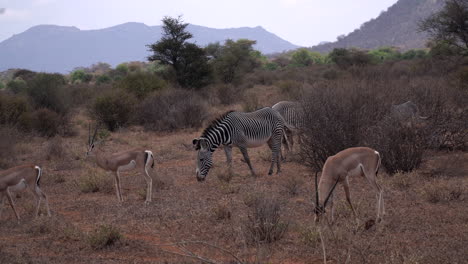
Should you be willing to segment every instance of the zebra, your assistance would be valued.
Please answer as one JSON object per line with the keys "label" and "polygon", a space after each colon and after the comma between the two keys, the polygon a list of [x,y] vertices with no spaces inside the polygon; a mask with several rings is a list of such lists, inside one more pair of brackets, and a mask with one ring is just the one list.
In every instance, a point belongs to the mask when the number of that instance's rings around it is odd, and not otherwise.
{"label": "zebra", "polygon": [[259,110],[249,113],[230,111],[225,113],[215,120],[205,129],[200,137],[193,140],[194,149],[198,151],[197,160],[196,176],[198,181],[204,181],[209,171],[213,164],[212,159],[212,153],[223,144],[228,165],[231,169],[232,157],[232,147],[234,146],[239,148],[253,176],[256,176],[248,155],[247,148],[252,148],[261,146],[267,143],[272,152],[271,164],[268,175],[272,175],[275,162],[277,166],[277,173],[281,173],[279,154],[281,147],[281,141],[284,136],[284,131],[285,121],[278,112],[269,107],[266,107]]}
{"label": "zebra", "polygon": [[289,141],[289,145],[292,151],[294,143],[293,135],[297,135],[300,143],[301,137],[300,130],[304,125],[304,112],[302,107],[300,103],[298,102],[285,101],[281,101],[272,106],[273,109],[279,112],[284,119],[286,123],[286,128],[287,128],[285,132]]}

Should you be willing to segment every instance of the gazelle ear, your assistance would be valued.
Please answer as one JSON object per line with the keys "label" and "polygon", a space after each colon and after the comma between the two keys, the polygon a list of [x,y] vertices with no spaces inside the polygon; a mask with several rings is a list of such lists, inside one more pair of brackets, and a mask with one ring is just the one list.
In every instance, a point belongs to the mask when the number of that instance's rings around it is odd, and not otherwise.
{"label": "gazelle ear", "polygon": [[195,150],[199,150],[200,148],[200,139],[195,138],[194,140],[193,138],[192,144],[193,142],[193,146]]}

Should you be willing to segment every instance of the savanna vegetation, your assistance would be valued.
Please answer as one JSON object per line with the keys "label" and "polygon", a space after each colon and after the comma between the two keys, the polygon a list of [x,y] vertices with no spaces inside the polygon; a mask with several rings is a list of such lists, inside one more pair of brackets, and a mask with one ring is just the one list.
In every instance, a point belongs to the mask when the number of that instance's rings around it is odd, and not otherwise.
{"label": "savanna vegetation", "polygon": [[[79,263],[124,262],[153,263],[323,263],[324,256],[332,263],[461,263],[467,259],[466,206],[468,162],[467,149],[468,115],[468,61],[462,35],[442,37],[444,27],[438,25],[444,15],[451,15],[454,4],[466,11],[463,1],[451,0],[443,12],[425,21],[420,29],[435,32],[429,49],[402,51],[393,47],[384,47],[376,50],[336,49],[328,54],[315,53],[305,48],[267,56],[255,50],[255,41],[245,39],[231,40],[202,47],[190,42],[191,36],[181,18],[164,17],[164,37],[147,47],[152,53],[147,62],[128,62],[113,67],[105,63],[78,69],[67,75],[14,70],[1,75],[0,86],[0,168],[7,168],[23,162],[39,162],[45,169],[41,185],[51,199],[52,218],[27,219],[19,225],[13,219],[13,214],[5,209],[0,221],[0,263]],[[194,152],[190,143],[213,118],[230,109],[252,111],[282,100],[300,101],[306,113],[303,141],[284,165],[282,175],[266,176],[270,159],[266,148],[250,150],[254,166],[265,174],[257,178],[251,176],[239,153],[234,152],[234,172],[226,170],[222,151],[215,152],[215,166],[206,184],[196,183],[194,172]],[[327,157],[352,146],[369,146],[381,152],[383,169],[379,176],[385,191],[387,214],[381,223],[373,223],[375,197],[369,185],[362,179],[351,179],[351,187],[362,223],[356,224],[340,190],[336,196],[336,223],[331,226],[314,224],[310,199],[314,196],[313,173],[321,169]],[[124,177],[123,184],[127,199],[121,206],[116,201],[110,177],[84,158],[89,121],[101,124],[98,138],[105,139],[107,151],[112,152],[138,147],[152,149],[155,154],[153,204],[143,207],[144,193],[142,181],[133,174]],[[428,119],[423,121],[396,120],[389,115],[391,106],[409,101],[416,103]],[[33,210],[33,201],[22,194],[18,202],[24,216]]]}

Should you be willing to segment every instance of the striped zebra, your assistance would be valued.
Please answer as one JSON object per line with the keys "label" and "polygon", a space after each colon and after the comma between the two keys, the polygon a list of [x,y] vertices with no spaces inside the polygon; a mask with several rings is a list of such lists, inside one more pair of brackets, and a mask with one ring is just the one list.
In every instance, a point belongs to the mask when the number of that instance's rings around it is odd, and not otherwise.
{"label": "striped zebra", "polygon": [[294,143],[293,135],[298,135],[298,140],[300,143],[300,130],[304,124],[304,116],[303,109],[300,103],[298,102],[284,101],[280,101],[271,107],[275,110],[284,118],[287,129],[285,130],[288,140],[289,138],[289,145],[292,151]]}
{"label": "striped zebra", "polygon": [[212,153],[223,144],[228,165],[231,169],[232,157],[232,147],[235,146],[239,148],[253,176],[257,175],[252,166],[248,155],[247,148],[252,148],[261,146],[267,143],[272,152],[271,165],[269,171],[269,175],[273,174],[274,164],[277,163],[277,173],[281,172],[279,154],[281,147],[281,143],[284,133],[284,120],[276,111],[269,107],[267,107],[256,111],[248,113],[229,111],[214,121],[205,129],[200,138],[193,139],[194,150],[198,150],[196,174],[198,181],[204,181],[209,171],[213,164],[212,159]]}

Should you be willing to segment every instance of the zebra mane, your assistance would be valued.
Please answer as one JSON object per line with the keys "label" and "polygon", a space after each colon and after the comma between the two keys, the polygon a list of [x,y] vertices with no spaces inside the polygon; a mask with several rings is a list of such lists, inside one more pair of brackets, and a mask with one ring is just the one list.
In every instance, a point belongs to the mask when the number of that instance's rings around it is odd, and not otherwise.
{"label": "zebra mane", "polygon": [[211,130],[218,125],[220,121],[224,120],[227,116],[229,114],[235,111],[231,110],[230,110],[221,115],[212,121],[209,125],[203,132],[201,136],[202,137],[206,137],[209,131]]}

